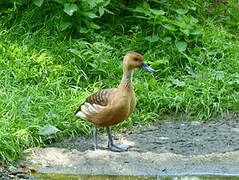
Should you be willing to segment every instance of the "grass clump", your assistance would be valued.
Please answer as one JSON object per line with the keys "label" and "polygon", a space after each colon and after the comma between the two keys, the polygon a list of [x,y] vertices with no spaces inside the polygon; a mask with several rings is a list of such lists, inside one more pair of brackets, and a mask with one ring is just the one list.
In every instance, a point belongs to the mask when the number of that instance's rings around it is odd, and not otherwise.
{"label": "grass clump", "polygon": [[[154,74],[149,74],[137,69],[134,75],[134,83],[138,101],[136,112],[126,121],[120,125],[128,127],[140,122],[146,123],[151,122],[164,114],[183,114],[190,118],[205,120],[218,115],[222,115],[226,112],[238,112],[239,106],[239,76],[238,72],[239,64],[239,41],[235,25],[223,24],[219,17],[213,18],[206,16],[204,12],[199,13],[192,9],[186,10],[167,10],[168,6],[162,6],[163,12],[153,10],[158,6],[154,4],[149,6],[142,1],[136,5],[156,14],[157,18],[150,14],[142,15],[142,11],[136,11],[132,4],[127,5],[132,6],[130,10],[122,3],[122,10],[118,13],[112,0],[111,9],[116,14],[103,17],[97,21],[102,28],[98,30],[89,29],[86,34],[81,34],[74,28],[61,32],[61,22],[64,18],[60,14],[59,6],[40,9],[30,6],[4,11],[0,21],[0,159],[1,163],[13,162],[19,158],[25,149],[59,140],[66,136],[74,136],[79,133],[90,134],[90,125],[74,117],[74,112],[87,96],[101,88],[116,87],[121,79],[121,57],[128,51],[133,50],[142,53],[153,68],[158,72]],[[164,29],[157,22],[168,22],[171,28],[179,19],[180,24],[175,25],[176,30]],[[186,23],[186,16],[192,19],[197,17],[200,21],[194,20],[182,27],[180,23]],[[193,33],[198,32],[197,35],[188,33],[191,26],[194,30]],[[138,18],[149,18],[144,23]],[[230,16],[231,20],[235,22],[235,16]],[[178,17],[180,14],[185,15],[183,19]],[[234,12],[232,7],[230,3],[230,12]],[[188,13],[192,11],[193,18]],[[157,15],[157,13],[161,13],[162,17]],[[126,13],[125,18],[122,13]],[[144,26],[148,23],[149,27]]]}

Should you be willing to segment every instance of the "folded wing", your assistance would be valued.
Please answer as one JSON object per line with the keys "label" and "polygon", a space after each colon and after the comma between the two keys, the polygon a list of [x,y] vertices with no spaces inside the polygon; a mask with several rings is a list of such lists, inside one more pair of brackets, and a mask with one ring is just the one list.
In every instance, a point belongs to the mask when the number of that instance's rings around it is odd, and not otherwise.
{"label": "folded wing", "polygon": [[113,89],[104,89],[95,93],[88,97],[84,103],[79,107],[75,113],[76,116],[86,120],[88,120],[90,116],[91,117],[98,113],[102,110],[108,105],[109,101],[109,97]]}

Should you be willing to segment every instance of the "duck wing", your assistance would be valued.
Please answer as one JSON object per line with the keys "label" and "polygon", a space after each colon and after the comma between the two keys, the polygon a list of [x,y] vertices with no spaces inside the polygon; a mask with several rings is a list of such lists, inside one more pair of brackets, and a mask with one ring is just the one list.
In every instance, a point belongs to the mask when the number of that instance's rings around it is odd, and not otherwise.
{"label": "duck wing", "polygon": [[108,88],[110,89],[105,89],[98,91],[87,98],[83,104],[79,107],[75,113],[76,116],[86,120],[87,118],[87,117],[91,116],[96,113],[103,109],[107,106],[109,102],[109,98],[111,94],[115,88]]}

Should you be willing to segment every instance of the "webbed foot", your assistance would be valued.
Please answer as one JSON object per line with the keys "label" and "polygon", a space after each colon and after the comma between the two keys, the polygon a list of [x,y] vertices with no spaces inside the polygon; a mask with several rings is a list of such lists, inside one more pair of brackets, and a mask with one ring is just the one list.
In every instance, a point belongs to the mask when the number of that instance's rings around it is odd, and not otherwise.
{"label": "webbed foot", "polygon": [[116,152],[123,152],[128,151],[128,147],[123,145],[119,145],[119,146],[112,144],[114,145],[110,145],[108,146],[109,150]]}

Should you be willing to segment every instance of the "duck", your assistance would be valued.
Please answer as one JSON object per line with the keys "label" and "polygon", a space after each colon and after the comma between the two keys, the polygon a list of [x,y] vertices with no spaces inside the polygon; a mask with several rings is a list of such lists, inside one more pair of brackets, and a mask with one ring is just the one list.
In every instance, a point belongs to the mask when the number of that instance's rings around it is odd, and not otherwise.
{"label": "duck", "polygon": [[138,68],[143,69],[149,72],[154,72],[156,71],[145,63],[143,55],[136,52],[131,51],[127,52],[123,58],[123,75],[121,80],[117,88],[109,88],[100,90],[89,96],[79,107],[75,112],[76,116],[86,121],[90,122],[94,125],[93,132],[93,136],[94,150],[103,149],[98,146],[98,128],[106,127],[106,130],[108,138],[108,149],[112,151],[119,152],[127,151],[129,147],[125,147],[121,145],[115,145],[112,137],[111,126],[121,123],[125,120],[132,114],[135,109],[136,105],[136,97],[133,86],[132,82],[132,78],[134,70]]}

